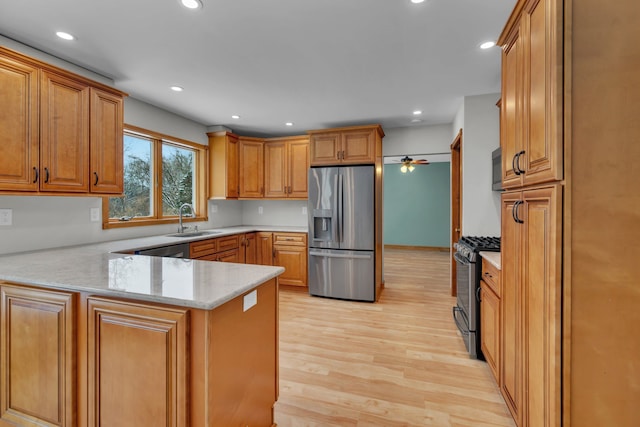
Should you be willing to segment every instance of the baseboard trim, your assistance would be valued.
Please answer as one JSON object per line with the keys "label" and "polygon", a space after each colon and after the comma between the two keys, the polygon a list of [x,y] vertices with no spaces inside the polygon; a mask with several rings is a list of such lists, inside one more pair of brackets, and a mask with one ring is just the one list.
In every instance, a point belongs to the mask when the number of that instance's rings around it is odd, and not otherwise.
{"label": "baseboard trim", "polygon": [[384,249],[399,249],[410,250],[431,251],[446,252],[450,252],[450,247],[442,247],[420,246],[398,245],[384,245]]}

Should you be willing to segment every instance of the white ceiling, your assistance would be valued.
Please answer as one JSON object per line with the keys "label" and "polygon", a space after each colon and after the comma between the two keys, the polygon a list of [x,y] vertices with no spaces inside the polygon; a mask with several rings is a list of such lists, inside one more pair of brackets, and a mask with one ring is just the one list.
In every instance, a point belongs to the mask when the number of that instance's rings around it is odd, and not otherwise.
{"label": "white ceiling", "polygon": [[[311,129],[381,122],[384,128],[451,123],[465,96],[500,92],[500,50],[496,47],[486,50],[478,49],[481,42],[497,39],[516,0],[428,0],[421,4],[413,4],[407,0],[202,0],[204,7],[196,12],[183,8],[177,0],[0,0],[0,34],[111,78],[116,87],[139,99],[208,126],[224,125],[243,135],[269,136],[299,134]],[[60,30],[74,34],[78,39],[67,43],[53,35]],[[413,110],[422,110],[421,122],[411,123]],[[172,84],[185,87],[182,93],[170,91]],[[242,116],[239,120],[231,119],[233,113]],[[295,122],[293,127],[284,126],[287,121]]]}

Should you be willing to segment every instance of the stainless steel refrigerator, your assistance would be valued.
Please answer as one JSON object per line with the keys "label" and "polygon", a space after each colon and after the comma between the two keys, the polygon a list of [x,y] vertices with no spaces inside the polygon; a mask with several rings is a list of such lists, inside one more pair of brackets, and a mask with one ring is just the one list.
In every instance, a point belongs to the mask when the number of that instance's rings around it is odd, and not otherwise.
{"label": "stainless steel refrigerator", "polygon": [[308,260],[309,282],[309,291],[311,295],[363,301],[375,301],[375,210],[374,206],[375,188],[375,166],[350,166],[348,167],[314,167],[310,169],[308,182],[309,194],[308,205],[309,227],[309,256]]}

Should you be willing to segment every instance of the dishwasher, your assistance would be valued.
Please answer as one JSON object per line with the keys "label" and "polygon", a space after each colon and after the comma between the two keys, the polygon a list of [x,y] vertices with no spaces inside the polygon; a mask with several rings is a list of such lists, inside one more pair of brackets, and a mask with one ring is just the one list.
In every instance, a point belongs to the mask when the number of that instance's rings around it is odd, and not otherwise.
{"label": "dishwasher", "polygon": [[134,253],[138,255],[144,255],[164,257],[184,258],[188,258],[189,256],[190,247],[189,243],[179,244],[159,247],[143,250],[136,250]]}

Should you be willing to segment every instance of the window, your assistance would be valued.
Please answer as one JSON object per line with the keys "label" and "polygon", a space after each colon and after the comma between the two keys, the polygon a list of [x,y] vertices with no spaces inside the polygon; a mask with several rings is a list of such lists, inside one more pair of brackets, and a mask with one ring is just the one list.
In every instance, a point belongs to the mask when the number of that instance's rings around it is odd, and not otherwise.
{"label": "window", "polygon": [[185,203],[192,204],[196,216],[190,220],[206,220],[205,168],[206,150],[204,146],[131,126],[125,126],[124,144],[124,195],[120,197],[110,197],[108,203],[108,221],[104,228],[124,226],[147,225],[176,222],[180,207]]}

